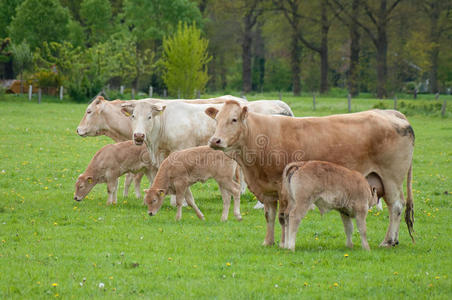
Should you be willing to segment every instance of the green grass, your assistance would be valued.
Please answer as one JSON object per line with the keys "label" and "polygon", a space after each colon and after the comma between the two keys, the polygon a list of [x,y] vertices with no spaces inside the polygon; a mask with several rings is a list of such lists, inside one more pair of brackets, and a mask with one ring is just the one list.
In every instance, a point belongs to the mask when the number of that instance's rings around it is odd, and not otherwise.
{"label": "green grass", "polygon": [[[51,100],[38,105],[19,97],[7,96],[7,100],[0,103],[0,260],[0,298],[76,298],[208,298],[234,299],[243,298],[387,298],[450,299],[452,295],[452,236],[450,219],[452,215],[452,196],[443,192],[452,193],[452,119],[414,114],[409,117],[416,134],[414,162],[414,180],[416,245],[411,243],[405,224],[400,224],[400,245],[390,249],[377,247],[384,237],[388,224],[387,209],[380,213],[374,211],[368,215],[368,239],[372,250],[369,254],[361,249],[359,235],[354,233],[355,249],[345,248],[345,236],[339,215],[334,211],[321,217],[318,211],[310,212],[300,226],[295,253],[274,247],[261,247],[265,232],[265,220],[262,211],[253,211],[254,197],[249,192],[242,197],[243,222],[236,222],[231,211],[229,222],[220,223],[222,204],[216,183],[197,184],[193,190],[198,205],[206,217],[205,223],[196,218],[193,210],[184,208],[181,222],[175,222],[175,210],[166,202],[157,216],[150,218],[138,198],[118,196],[118,206],[106,206],[106,185],[98,185],[82,203],[72,201],[75,180],[99,148],[112,140],[105,137],[83,139],[76,135],[75,130],[87,104],[61,103]],[[317,111],[312,111],[312,97],[295,98],[284,96],[297,116],[320,115],[346,112],[346,99],[318,97]],[[372,108],[379,101],[374,99],[353,99],[354,111]],[[277,98],[270,95],[255,95],[256,98]],[[276,236],[279,241],[280,228],[277,224]],[[122,181],[118,195],[122,195]],[[148,184],[144,179],[142,188]]]}

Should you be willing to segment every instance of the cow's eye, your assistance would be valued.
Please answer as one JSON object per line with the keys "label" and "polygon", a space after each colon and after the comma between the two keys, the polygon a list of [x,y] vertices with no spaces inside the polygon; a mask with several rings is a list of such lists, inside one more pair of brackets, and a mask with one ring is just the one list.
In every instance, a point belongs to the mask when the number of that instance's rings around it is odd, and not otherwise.
{"label": "cow's eye", "polygon": [[237,122],[237,120],[238,119],[234,118],[233,117],[232,122]]}
{"label": "cow's eye", "polygon": [[152,203],[156,203],[157,201],[155,198],[152,202]]}
{"label": "cow's eye", "polygon": [[153,117],[151,116],[149,116],[148,119],[149,120]]}
{"label": "cow's eye", "polygon": [[85,112],[88,114],[89,114],[92,112],[90,111]]}
{"label": "cow's eye", "polygon": [[135,117],[132,113],[131,118],[135,118]]}

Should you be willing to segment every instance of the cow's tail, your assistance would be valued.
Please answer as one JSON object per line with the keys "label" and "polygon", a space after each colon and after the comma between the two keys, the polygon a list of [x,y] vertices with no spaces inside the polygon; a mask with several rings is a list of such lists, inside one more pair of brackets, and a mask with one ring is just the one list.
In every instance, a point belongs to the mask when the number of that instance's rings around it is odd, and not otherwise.
{"label": "cow's tail", "polygon": [[407,180],[407,197],[405,213],[405,221],[407,225],[410,236],[414,244],[415,241],[413,236],[414,230],[414,207],[412,189],[412,161],[411,163],[408,171]]}

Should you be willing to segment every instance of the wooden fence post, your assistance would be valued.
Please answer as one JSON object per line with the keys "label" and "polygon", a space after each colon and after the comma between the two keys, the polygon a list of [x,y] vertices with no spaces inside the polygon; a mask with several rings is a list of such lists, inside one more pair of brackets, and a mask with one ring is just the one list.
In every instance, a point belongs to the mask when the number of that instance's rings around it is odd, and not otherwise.
{"label": "wooden fence post", "polygon": [[314,93],[313,95],[313,109],[315,112],[316,108],[316,97]]}
{"label": "wooden fence post", "polygon": [[40,87],[38,90],[38,104],[42,103],[41,102],[42,93],[42,89]]}
{"label": "wooden fence post", "polygon": [[163,92],[163,97],[166,98],[167,96],[167,91],[165,88]]}
{"label": "wooden fence post", "polygon": [[131,90],[131,97],[133,101],[135,98],[135,90],[133,87]]}
{"label": "wooden fence post", "polygon": [[397,97],[395,94],[394,99],[394,110],[397,110]]}
{"label": "wooden fence post", "polygon": [[201,98],[201,94],[199,90],[197,90],[197,99],[200,99]]}
{"label": "wooden fence post", "polygon": [[149,86],[149,97],[152,98],[153,94],[153,87],[151,86]]}
{"label": "wooden fence post", "polygon": [[59,96],[60,100],[63,100],[63,96],[64,90],[63,86],[60,86]]}
{"label": "wooden fence post", "polygon": [[348,111],[350,114],[351,110],[351,94],[348,94]]}
{"label": "wooden fence post", "polygon": [[178,89],[177,99],[180,99],[180,89]]}
{"label": "wooden fence post", "polygon": [[438,100],[439,98],[440,93],[439,95],[438,91],[435,95],[435,100]]}
{"label": "wooden fence post", "polygon": [[446,108],[447,102],[446,98],[445,98],[442,105],[441,110],[441,116],[444,117],[446,112]]}
{"label": "wooden fence post", "polygon": [[279,100],[282,101],[282,94],[280,90],[279,93]]}
{"label": "wooden fence post", "polygon": [[32,85],[29,85],[28,98],[30,102],[32,98]]}
{"label": "wooden fence post", "polygon": [[124,93],[124,87],[122,84],[120,87],[120,94],[123,95]]}

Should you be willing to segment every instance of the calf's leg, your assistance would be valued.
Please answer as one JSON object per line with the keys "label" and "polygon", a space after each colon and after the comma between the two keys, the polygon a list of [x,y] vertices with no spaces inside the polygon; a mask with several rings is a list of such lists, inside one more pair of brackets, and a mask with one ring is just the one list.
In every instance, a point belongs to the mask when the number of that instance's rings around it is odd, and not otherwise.
{"label": "calf's leg", "polygon": [[199,209],[195,203],[193,196],[188,187],[185,192],[185,200],[187,201],[188,205],[192,207],[195,211],[199,219],[204,220],[204,216],[202,212]]}
{"label": "calf's leg", "polygon": [[342,213],[340,213],[344,227],[344,229],[346,236],[346,246],[350,248],[353,248],[352,236],[353,232],[353,224],[352,219],[348,216]]}
{"label": "calf's leg", "polygon": [[123,195],[124,197],[128,197],[128,193],[130,185],[134,178],[134,174],[132,173],[126,173],[124,184],[124,188]]}
{"label": "calf's leg", "polygon": [[357,213],[356,217],[356,221],[358,229],[360,234],[362,246],[364,249],[369,251],[370,249],[367,239],[366,232],[366,212],[360,212],[362,213]]}
{"label": "calf's leg", "polygon": [[221,219],[222,222],[226,221],[228,219],[229,207],[230,209],[231,196],[229,192],[222,186],[220,186],[220,189],[222,197],[223,205],[223,209]]}
{"label": "calf's leg", "polygon": [[135,173],[134,180],[134,185],[135,193],[136,197],[140,199],[141,198],[141,194],[140,187],[142,178],[144,174],[145,173],[141,172],[136,174]]}
{"label": "calf's leg", "polygon": [[107,187],[108,197],[107,204],[116,204],[117,202],[117,196],[118,178],[114,178],[116,179],[109,179],[107,182]]}
{"label": "calf's leg", "polygon": [[289,236],[287,244],[287,249],[294,251],[295,249],[296,236],[297,234],[299,225],[301,221],[307,213],[312,203],[309,201],[301,201],[298,198],[296,203],[292,208],[289,214],[289,227],[288,225]]}

